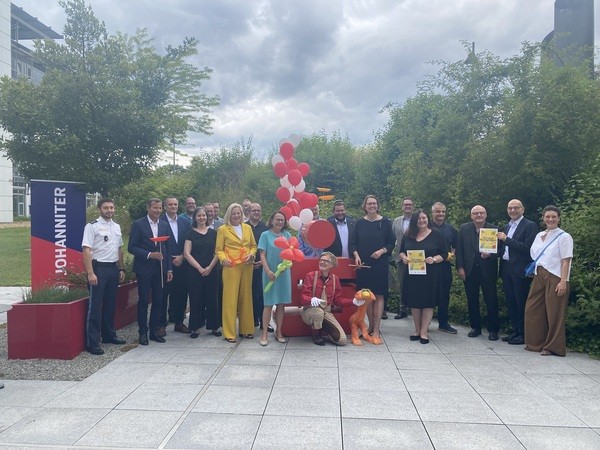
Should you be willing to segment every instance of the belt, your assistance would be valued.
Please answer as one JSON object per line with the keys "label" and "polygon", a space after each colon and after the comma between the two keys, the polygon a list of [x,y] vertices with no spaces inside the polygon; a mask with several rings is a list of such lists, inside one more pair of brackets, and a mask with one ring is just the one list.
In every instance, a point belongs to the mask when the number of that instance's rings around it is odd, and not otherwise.
{"label": "belt", "polygon": [[92,263],[97,266],[113,266],[117,264],[117,262],[101,262],[96,260],[92,260]]}

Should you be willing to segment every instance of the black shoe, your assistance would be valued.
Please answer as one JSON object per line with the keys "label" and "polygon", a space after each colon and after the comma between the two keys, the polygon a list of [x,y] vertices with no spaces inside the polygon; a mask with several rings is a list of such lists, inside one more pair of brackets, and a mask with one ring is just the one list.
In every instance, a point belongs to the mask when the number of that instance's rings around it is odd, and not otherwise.
{"label": "black shoe", "polygon": [[212,332],[211,332],[214,336],[218,337],[222,336],[222,332],[219,330],[212,330]]}
{"label": "black shoe", "polygon": [[418,335],[410,335],[409,337],[411,341],[416,341],[420,340],[420,336]]}
{"label": "black shoe", "polygon": [[196,332],[191,332],[190,334],[190,338],[195,339],[199,337],[199,334]]}
{"label": "black shoe", "polygon": [[384,311],[381,317],[382,320],[384,320],[388,319],[388,316],[386,312]]}
{"label": "black shoe", "polygon": [[272,333],[273,332],[275,331],[274,328],[269,325],[267,328],[267,331]]}
{"label": "black shoe", "polygon": [[86,348],[87,352],[94,355],[102,355],[105,353],[103,349],[99,347],[90,347]]}
{"label": "black shoe", "polygon": [[457,334],[457,330],[448,324],[444,324],[446,325],[439,325],[438,330],[451,334]]}
{"label": "black shoe", "polygon": [[518,333],[512,333],[508,336],[503,337],[500,339],[504,342],[508,342],[511,339],[513,339],[517,337],[518,335]]}
{"label": "black shoe", "polygon": [[126,341],[116,337],[112,339],[103,339],[102,342],[103,343],[109,344],[122,345],[126,344]]}
{"label": "black shoe", "polygon": [[142,345],[146,346],[149,345],[149,342],[147,333],[140,333],[139,338],[139,344]]}
{"label": "black shoe", "polygon": [[517,336],[508,340],[508,343],[511,345],[520,345],[524,344],[524,339],[522,335],[517,335]]}
{"label": "black shoe", "polygon": [[494,332],[490,332],[488,338],[491,341],[497,341],[498,339],[498,334]]}
{"label": "black shoe", "polygon": [[405,318],[409,315],[404,311],[402,311],[393,317],[396,319],[396,320]]}
{"label": "black shoe", "polygon": [[421,344],[427,344],[429,343],[429,339],[427,338],[420,338],[419,340]]}
{"label": "black shoe", "polygon": [[475,329],[473,328],[468,334],[467,336],[471,338],[477,337],[477,336],[481,335],[481,330]]}
{"label": "black shoe", "polygon": [[163,337],[156,334],[150,334],[149,337],[150,340],[160,343],[164,343],[167,341]]}

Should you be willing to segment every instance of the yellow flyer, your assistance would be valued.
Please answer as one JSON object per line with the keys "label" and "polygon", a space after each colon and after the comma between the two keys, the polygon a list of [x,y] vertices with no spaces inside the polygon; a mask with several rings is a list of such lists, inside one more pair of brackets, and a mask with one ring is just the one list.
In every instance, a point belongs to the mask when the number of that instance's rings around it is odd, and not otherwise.
{"label": "yellow flyer", "polygon": [[483,253],[497,253],[498,239],[498,229],[481,228],[479,234],[479,251]]}
{"label": "yellow flyer", "polygon": [[408,265],[409,275],[426,275],[425,250],[407,250],[407,256],[409,261]]}

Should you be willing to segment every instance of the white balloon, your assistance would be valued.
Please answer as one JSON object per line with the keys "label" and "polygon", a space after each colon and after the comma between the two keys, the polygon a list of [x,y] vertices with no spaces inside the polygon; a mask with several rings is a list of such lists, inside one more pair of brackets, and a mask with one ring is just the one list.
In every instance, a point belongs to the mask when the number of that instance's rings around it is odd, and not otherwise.
{"label": "white balloon", "polygon": [[299,230],[302,225],[302,221],[301,221],[300,217],[296,216],[292,216],[288,222],[291,228],[297,231],[298,230]]}
{"label": "white balloon", "polygon": [[296,147],[299,145],[301,139],[299,135],[295,133],[289,135],[289,140],[295,148]]}
{"label": "white balloon", "polygon": [[312,221],[314,217],[313,213],[310,209],[306,208],[306,209],[301,210],[299,216],[303,224],[307,224],[311,222]]}
{"label": "white balloon", "polygon": [[279,148],[280,148],[282,144],[287,143],[293,143],[289,140],[291,139],[286,138],[282,138],[281,140],[280,138],[279,144]]}
{"label": "white balloon", "polygon": [[284,177],[280,178],[280,185],[283,187],[288,188],[292,187],[291,183],[289,182],[288,177],[286,174]]}
{"label": "white balloon", "polygon": [[298,185],[293,188],[294,191],[298,193],[304,192],[306,184],[303,178]]}
{"label": "white balloon", "polygon": [[295,188],[291,187],[286,188],[289,190],[290,194],[290,199],[293,199],[294,195],[295,191],[294,193],[294,189]]}
{"label": "white balloon", "polygon": [[281,162],[285,162],[285,159],[279,154],[277,154],[273,156],[271,160],[272,166],[274,166],[278,163]]}

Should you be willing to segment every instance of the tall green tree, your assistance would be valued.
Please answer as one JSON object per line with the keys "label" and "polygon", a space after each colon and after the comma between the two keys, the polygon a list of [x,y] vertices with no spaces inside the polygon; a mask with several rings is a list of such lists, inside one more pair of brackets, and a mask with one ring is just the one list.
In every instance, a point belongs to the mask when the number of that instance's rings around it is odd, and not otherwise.
{"label": "tall green tree", "polygon": [[182,142],[190,131],[209,134],[212,120],[209,115],[211,108],[218,104],[218,98],[202,94],[202,83],[210,77],[211,69],[200,69],[188,61],[197,53],[197,40],[187,37],[179,46],[168,46],[163,54],[158,54],[153,47],[153,41],[142,28],[132,36],[121,34],[109,35],[103,22],[96,18],[91,7],[82,0],[61,0],[60,4],[65,10],[67,20],[64,30],[65,44],[48,40],[36,42],[35,57],[48,69],[41,83],[36,85],[23,78],[16,80],[5,77],[0,80],[0,123],[12,136],[4,142],[4,149],[26,178],[53,178],[86,182],[88,190],[105,194],[138,178],[157,161],[162,149],[174,142]]}

